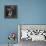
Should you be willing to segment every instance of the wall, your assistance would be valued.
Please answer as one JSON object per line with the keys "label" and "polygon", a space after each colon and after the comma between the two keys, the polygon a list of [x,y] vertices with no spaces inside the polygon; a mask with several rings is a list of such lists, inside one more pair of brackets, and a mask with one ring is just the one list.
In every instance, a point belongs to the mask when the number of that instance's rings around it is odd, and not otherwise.
{"label": "wall", "polygon": [[[13,32],[17,32],[18,30],[17,29],[17,25],[20,24],[46,24],[46,0],[0,0],[0,44],[3,43],[8,43],[8,41],[7,37],[10,31],[11,32],[12,31]],[[9,5],[10,4],[17,5],[18,7],[18,18],[16,19],[5,19],[4,16],[4,7],[5,5]]]}

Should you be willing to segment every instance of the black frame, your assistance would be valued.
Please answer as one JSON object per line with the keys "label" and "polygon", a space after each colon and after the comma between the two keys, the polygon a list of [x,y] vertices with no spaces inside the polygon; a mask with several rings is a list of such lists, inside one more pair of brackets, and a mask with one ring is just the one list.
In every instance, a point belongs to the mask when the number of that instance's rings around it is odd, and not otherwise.
{"label": "black frame", "polygon": [[[5,12],[4,15],[5,18],[17,18],[17,5],[5,5],[4,12]],[[9,13],[8,9],[11,9],[12,11],[12,15],[10,16],[7,14]]]}

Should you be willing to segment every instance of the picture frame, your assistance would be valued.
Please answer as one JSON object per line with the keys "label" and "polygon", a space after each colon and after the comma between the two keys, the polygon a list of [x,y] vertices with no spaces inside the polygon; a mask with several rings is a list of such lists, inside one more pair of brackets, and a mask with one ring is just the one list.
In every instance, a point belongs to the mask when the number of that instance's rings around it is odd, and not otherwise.
{"label": "picture frame", "polygon": [[[18,33],[20,34],[18,36],[19,37],[19,43],[21,40],[31,40],[31,41],[46,41],[46,25],[45,24],[20,24],[18,25],[18,29],[19,30]],[[25,38],[25,36],[28,36]],[[29,31],[27,32],[27,30]],[[26,32],[23,31],[26,31]],[[22,34],[22,33],[24,33]],[[23,35],[23,34],[25,34]],[[21,38],[21,37],[23,37]],[[26,32],[27,32],[27,33]],[[31,34],[32,33],[32,34]],[[37,37],[36,36],[37,36]]]}
{"label": "picture frame", "polygon": [[5,18],[17,18],[17,5],[5,5],[4,12],[5,12],[4,15]]}

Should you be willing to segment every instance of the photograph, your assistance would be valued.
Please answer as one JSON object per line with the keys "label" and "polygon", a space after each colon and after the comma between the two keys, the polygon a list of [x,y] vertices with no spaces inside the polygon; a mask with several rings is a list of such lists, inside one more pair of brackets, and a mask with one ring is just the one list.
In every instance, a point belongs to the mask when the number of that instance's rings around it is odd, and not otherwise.
{"label": "photograph", "polygon": [[4,8],[5,14],[5,18],[17,18],[17,5],[5,5],[5,10]]}
{"label": "photograph", "polygon": [[19,26],[20,28],[20,40],[25,40],[38,41],[46,41],[46,25],[28,25],[24,24],[26,25],[23,24]]}

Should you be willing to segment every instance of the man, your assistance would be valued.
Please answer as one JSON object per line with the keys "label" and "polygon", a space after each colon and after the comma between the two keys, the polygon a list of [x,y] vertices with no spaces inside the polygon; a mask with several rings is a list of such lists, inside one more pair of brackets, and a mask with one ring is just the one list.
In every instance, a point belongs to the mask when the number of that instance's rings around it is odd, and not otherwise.
{"label": "man", "polygon": [[9,7],[11,8],[7,8],[7,13],[8,11],[7,16],[10,17],[14,17],[14,7]]}

